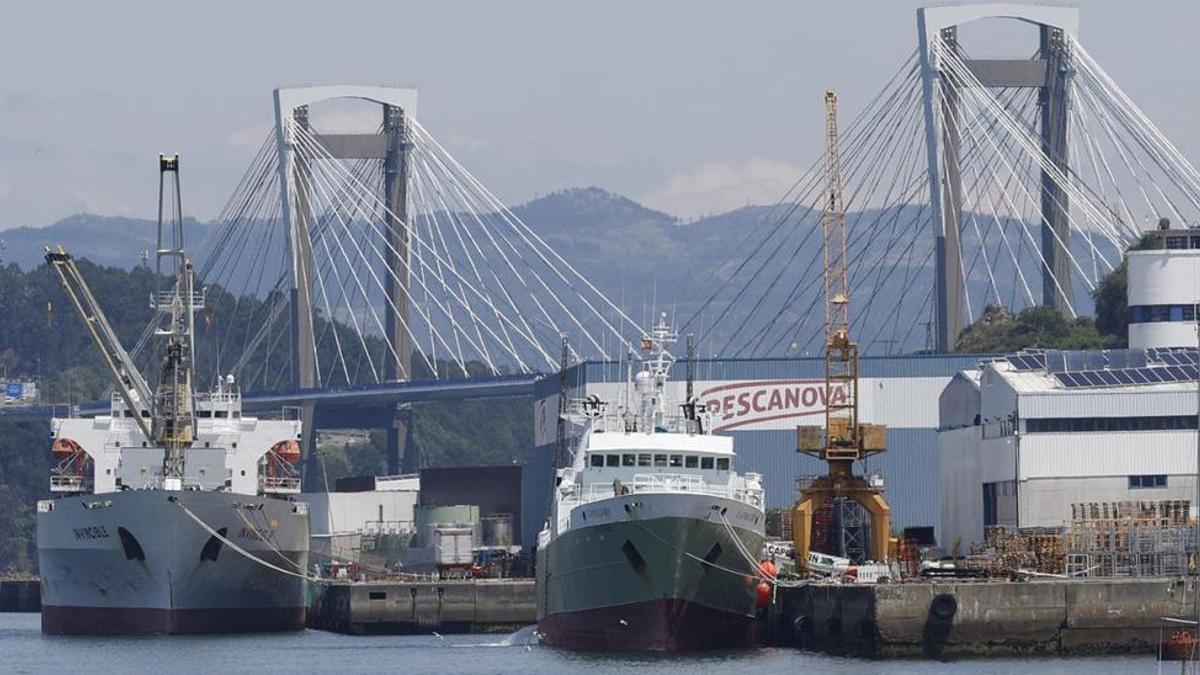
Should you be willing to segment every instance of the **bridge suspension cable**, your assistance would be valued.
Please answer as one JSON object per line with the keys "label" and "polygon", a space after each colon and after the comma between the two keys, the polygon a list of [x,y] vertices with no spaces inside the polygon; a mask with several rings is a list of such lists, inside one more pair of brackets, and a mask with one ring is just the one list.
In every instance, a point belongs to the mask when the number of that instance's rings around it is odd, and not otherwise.
{"label": "bridge suspension cable", "polygon": [[[572,359],[618,357],[642,334],[641,327],[485,186],[416,119],[408,119],[407,151],[409,218],[402,218],[383,199],[383,168],[379,160],[342,160],[333,155],[315,126],[285,119],[293,147],[298,202],[309,218],[311,304],[309,319],[319,385],[329,387],[383,382],[385,355],[398,365],[400,379],[444,378],[556,369],[560,336],[571,334]],[[234,371],[248,387],[274,389],[286,386],[289,366],[289,279],[295,259],[282,221],[276,179],[280,172],[274,132],[262,143],[197,256],[202,282],[214,288],[200,341],[221,372]],[[413,349],[411,361],[386,329],[385,313],[397,317],[401,337]],[[388,258],[400,260],[389,268]]]}
{"label": "bridge suspension cable", "polygon": [[[1068,130],[1065,156],[1040,138],[1043,110],[1038,89],[1026,86],[987,87],[976,71],[976,63],[957,41],[935,38],[929,43],[939,69],[933,96],[947,105],[935,104],[937,126],[953,136],[961,180],[946,185],[946,202],[961,211],[956,241],[958,268],[946,272],[961,279],[965,319],[973,322],[988,305],[1003,305],[1014,311],[1039,304],[1047,285],[1060,295],[1068,318],[1092,312],[1092,292],[1142,234],[1164,216],[1185,226],[1200,222],[1200,173],[1073,36],[1065,34]],[[922,119],[920,70],[914,53],[843,132],[851,293],[866,300],[851,325],[867,354],[927,350],[933,345],[918,327],[934,321],[935,221],[929,206],[927,128]],[[689,304],[684,329],[698,327],[700,343],[727,357],[818,354],[822,326],[816,311],[820,299],[816,209],[819,194],[815,161],[775,205],[761,211],[731,259],[714,273],[715,283],[704,284],[707,296]],[[1044,249],[1055,246],[1065,262],[1065,277],[1047,271],[1055,266]],[[1061,212],[1069,226],[1066,237],[1047,220],[1048,209]],[[951,152],[939,142],[938,153]]]}

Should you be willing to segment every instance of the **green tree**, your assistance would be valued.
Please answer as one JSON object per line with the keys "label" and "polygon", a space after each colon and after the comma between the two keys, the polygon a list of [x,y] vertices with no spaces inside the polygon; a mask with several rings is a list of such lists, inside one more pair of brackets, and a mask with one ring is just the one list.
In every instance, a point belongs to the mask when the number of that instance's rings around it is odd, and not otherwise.
{"label": "green tree", "polygon": [[[1108,338],[1115,345],[1125,348],[1128,344],[1128,317],[1127,260],[1123,260],[1121,264],[1102,279],[1092,294],[1095,305],[1096,329]],[[1161,239],[1149,233],[1142,236],[1138,243],[1131,247],[1130,251],[1158,249],[1161,245]]]}
{"label": "green tree", "polygon": [[979,353],[1002,353],[1037,347],[1053,349],[1099,349],[1114,346],[1110,337],[1099,334],[1093,317],[1079,317],[1073,320],[1068,319],[1049,307],[1028,307],[1015,317],[1002,308],[990,306],[985,309],[981,318],[962,332],[956,345],[956,351]]}

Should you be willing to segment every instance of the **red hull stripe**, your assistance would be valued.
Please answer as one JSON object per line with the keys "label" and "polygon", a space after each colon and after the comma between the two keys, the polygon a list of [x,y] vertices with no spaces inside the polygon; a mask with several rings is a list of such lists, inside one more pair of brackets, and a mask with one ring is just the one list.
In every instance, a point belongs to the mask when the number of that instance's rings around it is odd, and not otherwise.
{"label": "red hull stripe", "polygon": [[43,633],[53,634],[104,635],[144,634],[237,633],[295,631],[303,630],[305,625],[305,607],[277,608],[182,609],[176,610],[144,608],[109,608],[54,606],[43,605],[41,617]]}
{"label": "red hull stripe", "polygon": [[749,648],[755,645],[756,618],[715,609],[680,599],[663,599],[625,605],[550,615],[539,621],[538,628],[543,644],[567,649],[593,651],[655,651],[676,652],[715,649]]}

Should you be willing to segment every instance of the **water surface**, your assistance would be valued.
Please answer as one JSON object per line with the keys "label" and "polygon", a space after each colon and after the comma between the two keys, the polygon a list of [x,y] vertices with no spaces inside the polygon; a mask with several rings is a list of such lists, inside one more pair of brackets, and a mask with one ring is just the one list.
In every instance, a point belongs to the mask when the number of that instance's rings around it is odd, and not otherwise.
{"label": "water surface", "polygon": [[[305,673],[309,672],[358,673],[520,673],[524,675],[633,672],[649,674],[737,673],[741,675],[794,675],[835,672],[839,675],[894,673],[919,675],[948,673],[995,674],[1046,672],[1091,675],[1103,673],[1150,673],[1159,671],[1153,656],[965,660],[945,662],[916,660],[868,661],[830,657],[782,648],[676,656],[621,654],[576,654],[533,645],[531,628],[511,635],[428,636],[348,636],[312,630],[294,634],[214,636],[97,637],[42,636],[38,614],[0,614],[0,673],[202,673]],[[1175,672],[1178,664],[1165,667],[1162,672]]]}

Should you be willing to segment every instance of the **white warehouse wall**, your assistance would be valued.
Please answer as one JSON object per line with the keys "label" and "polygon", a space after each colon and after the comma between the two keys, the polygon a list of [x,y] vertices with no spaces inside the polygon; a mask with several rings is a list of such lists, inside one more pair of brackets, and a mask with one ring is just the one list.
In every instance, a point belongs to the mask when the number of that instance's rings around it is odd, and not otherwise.
{"label": "white warehouse wall", "polygon": [[409,528],[413,527],[414,514],[419,492],[406,490],[390,490],[384,491],[317,493],[305,493],[298,496],[299,500],[309,504],[310,535],[314,537],[363,531],[367,522],[380,520],[398,522]]}
{"label": "white warehouse wall", "polygon": [[[1128,266],[1128,303],[1130,307],[1148,305],[1186,305],[1200,303],[1200,249],[1161,249],[1144,251],[1133,251],[1127,254]],[[1145,323],[1130,323],[1128,331],[1130,348],[1189,346],[1197,346],[1196,330],[1192,322],[1164,321]]]}

